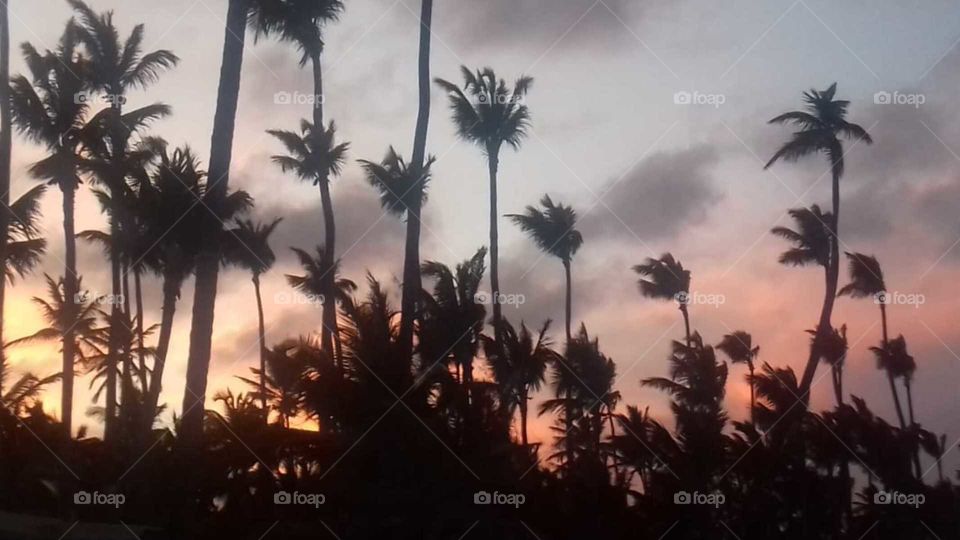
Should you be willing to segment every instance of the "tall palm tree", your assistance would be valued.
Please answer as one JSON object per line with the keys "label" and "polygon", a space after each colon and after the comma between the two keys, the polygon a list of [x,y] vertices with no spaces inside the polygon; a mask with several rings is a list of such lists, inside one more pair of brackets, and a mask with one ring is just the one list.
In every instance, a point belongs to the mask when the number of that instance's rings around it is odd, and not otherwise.
{"label": "tall palm tree", "polygon": [[[4,210],[10,205],[11,156],[12,152],[12,130],[10,92],[10,42],[9,9],[8,2],[1,2],[0,7],[0,205]],[[8,240],[9,216],[8,212],[2,211],[0,215],[0,253],[6,253],[6,244]],[[3,335],[6,281],[0,278],[0,344],[5,343]],[[2,382],[3,359],[5,352],[0,346],[0,384]]]}
{"label": "tall palm tree", "polygon": [[533,206],[527,206],[524,214],[508,214],[509,218],[531,237],[541,250],[560,259],[564,267],[566,288],[565,319],[566,340],[571,340],[572,296],[571,261],[583,242],[582,234],[575,229],[577,217],[574,208],[559,203],[555,204],[548,195],[544,195],[540,202],[543,207],[542,210]]}
{"label": "tall palm tree", "polygon": [[544,382],[547,366],[559,360],[559,354],[551,348],[552,344],[547,334],[551,321],[547,320],[535,335],[521,322],[520,331],[518,331],[504,318],[501,335],[503,340],[502,348],[493,340],[484,335],[483,342],[486,358],[492,369],[493,376],[499,387],[501,401],[511,416],[518,410],[520,415],[521,442],[524,447],[528,446],[527,418],[528,414],[528,402],[531,398],[531,393],[539,391]]}
{"label": "tall palm tree", "polygon": [[530,111],[523,101],[533,82],[532,77],[522,76],[515,81],[512,91],[503,79],[498,79],[491,67],[473,72],[465,66],[461,66],[461,73],[464,79],[464,88],[439,78],[434,80],[447,95],[458,135],[463,139],[479,146],[485,153],[488,163],[490,207],[490,275],[494,332],[500,332],[501,308],[499,302],[500,290],[498,266],[499,245],[498,240],[497,182],[500,148],[506,144],[517,150],[525,137],[530,126]]}
{"label": "tall palm tree", "polygon": [[[426,188],[431,176],[431,167],[435,160],[432,156],[424,163],[420,160],[421,166],[406,163],[391,146],[380,164],[360,159],[368,181],[380,193],[381,203],[384,209],[398,216],[406,216],[406,239],[404,261],[404,273],[401,304],[401,320],[399,342],[401,348],[400,355],[409,356],[412,350],[413,322],[416,316],[416,302],[422,287],[419,256],[420,222],[420,211],[427,198]],[[415,271],[410,270],[410,264],[415,265]]]}
{"label": "tall palm tree", "polygon": [[[183,407],[182,440],[186,448],[195,448],[200,440],[210,359],[220,257],[219,253],[222,225],[216,216],[206,213],[202,230],[202,248],[197,259],[195,290]],[[239,94],[246,28],[250,5],[249,0],[229,0],[224,33],[224,43],[210,156],[209,175],[212,179],[208,193],[212,208],[221,207],[227,199],[233,138]]]}
{"label": "tall palm tree", "polygon": [[[839,279],[839,247],[840,181],[844,171],[844,151],[842,139],[872,144],[872,138],[863,127],[846,120],[849,101],[834,99],[838,85],[834,82],[826,90],[820,91],[812,89],[804,93],[805,110],[787,112],[769,120],[770,124],[788,124],[799,128],[789,140],[780,147],[766,164],[764,168],[770,168],[777,160],[795,161],[814,154],[824,154],[828,160],[832,176],[832,221],[826,223],[831,232],[830,257],[827,267],[826,292],[817,331],[825,334],[832,329],[831,317]],[[801,396],[806,400],[819,360],[817,352],[812,349],[801,382]]]}
{"label": "tall palm tree", "polygon": [[[88,129],[87,118],[89,107],[84,100],[77,99],[88,87],[89,61],[77,51],[79,28],[72,21],[67,25],[56,50],[41,54],[28,42],[22,45],[25,62],[30,72],[31,80],[19,74],[11,82],[11,117],[18,130],[30,140],[46,147],[47,156],[30,167],[30,175],[59,187],[63,195],[63,224],[65,248],[64,288],[68,318],[73,318],[74,300],[78,292],[76,261],[76,243],[74,225],[75,194],[80,180],[78,174],[80,145],[84,130]],[[75,357],[73,330],[67,326],[62,355],[62,429],[69,437],[72,429],[73,370]]]}
{"label": "tall palm tree", "polygon": [[[325,130],[322,124],[312,124],[306,120],[301,120],[300,133],[280,130],[267,130],[270,134],[277,138],[285,147],[288,155],[273,155],[272,160],[285,172],[294,172],[302,181],[308,181],[319,187],[324,221],[324,243],[322,252],[327,258],[323,266],[332,269],[335,265],[335,245],[336,235],[332,201],[330,193],[330,176],[339,176],[349,147],[349,143],[336,143],[336,128],[332,121]],[[321,335],[321,345],[326,354],[333,355],[333,335],[337,333],[337,322],[335,284],[334,275],[322,275],[326,292],[322,293],[324,298]]]}
{"label": "tall palm tree", "polygon": [[[112,204],[108,209],[111,245],[109,252],[111,263],[111,286],[114,299],[123,296],[121,285],[121,259],[124,255],[119,245],[122,227],[129,221],[122,204],[126,178],[125,161],[132,129],[130,113],[124,114],[123,107],[129,89],[146,87],[157,80],[162,72],[175,66],[180,59],[169,50],[158,50],[143,54],[144,24],[136,25],[126,40],[121,43],[119,31],[114,23],[112,11],[97,13],[81,0],[67,0],[80,20],[78,36],[90,58],[90,90],[102,93],[111,106],[98,115],[103,117],[103,151],[99,153],[104,165],[94,176],[107,186]],[[109,352],[114,361],[120,342],[123,304],[114,301],[111,311],[111,328],[115,328],[117,336],[110,340]],[[152,118],[169,115],[169,107],[158,103],[138,110],[134,116]],[[124,409],[129,412],[128,394],[132,394],[131,367],[127,364],[123,370]],[[108,410],[106,438],[113,437],[113,416]]]}
{"label": "tall palm tree", "polygon": [[754,385],[755,371],[755,364],[759,351],[759,346],[753,346],[752,337],[749,333],[738,330],[724,336],[720,343],[715,347],[723,352],[730,358],[733,363],[743,363],[748,366],[749,374],[748,380],[750,384],[750,400],[751,422],[754,422],[755,396],[755,389]]}
{"label": "tall palm tree", "polygon": [[278,218],[269,223],[255,223],[250,220],[238,220],[235,227],[227,231],[228,244],[225,249],[225,259],[230,264],[234,264],[250,272],[255,291],[258,316],[258,331],[260,347],[260,391],[262,410],[267,411],[265,377],[267,370],[267,348],[265,338],[265,329],[263,308],[260,290],[260,276],[270,270],[276,259],[275,255],[269,243],[269,238],[283,218]]}
{"label": "tall palm tree", "polygon": [[[339,260],[334,260],[331,265],[329,256],[323,246],[316,246],[316,257],[299,248],[291,248],[306,273],[302,275],[286,275],[287,280],[291,287],[314,298],[319,298],[325,310],[329,304],[334,310],[338,303],[342,305],[350,301],[351,295],[357,288],[357,284],[348,279],[339,277]],[[335,359],[342,374],[344,367],[339,325],[334,324],[332,334],[334,347],[333,351],[320,347],[329,358]],[[333,289],[331,294],[329,287],[329,278],[333,278]]]}
{"label": "tall palm tree", "polygon": [[671,253],[666,253],[658,259],[647,258],[644,263],[634,266],[633,270],[643,278],[637,280],[642,295],[649,298],[665,300],[675,300],[683,317],[685,328],[686,343],[690,346],[691,340],[691,330],[687,305],[689,298],[690,281],[691,277],[689,270],[685,270],[680,262],[675,260]]}
{"label": "tall palm tree", "polygon": [[[38,237],[40,230],[40,200],[47,189],[47,185],[38,185],[26,192],[11,204],[0,208],[0,213],[8,224],[5,236],[0,238],[0,285],[12,284],[17,277],[24,278],[36,268],[45,252],[47,244],[45,239]],[[0,353],[0,388],[6,374],[5,346]]]}

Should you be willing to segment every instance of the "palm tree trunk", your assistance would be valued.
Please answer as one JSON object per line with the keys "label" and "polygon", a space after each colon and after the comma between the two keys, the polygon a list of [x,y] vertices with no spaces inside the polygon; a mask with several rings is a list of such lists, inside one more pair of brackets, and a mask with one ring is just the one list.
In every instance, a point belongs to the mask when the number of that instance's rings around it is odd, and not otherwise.
{"label": "palm tree trunk", "polygon": [[[901,429],[906,429],[906,425],[902,407],[896,387],[893,375],[888,371],[888,378],[893,398],[898,419]],[[882,301],[879,305],[881,313],[882,327],[882,345],[885,352],[887,351],[888,343],[888,328],[886,310],[885,304]]]}
{"label": "palm tree trunk", "polygon": [[264,421],[268,420],[266,397],[265,373],[266,369],[266,350],[265,333],[264,316],[260,288],[260,282],[258,274],[254,274],[252,281],[254,285],[258,315],[258,328],[259,344],[260,366],[259,389],[261,397],[261,405],[264,416]]}
{"label": "palm tree trunk", "polygon": [[[832,330],[831,317],[837,291],[840,265],[839,256],[839,226],[840,194],[839,189],[840,175],[834,166],[832,177],[832,207],[833,215],[831,247],[831,255],[829,264],[825,271],[825,278],[826,284],[823,304],[817,330],[820,335]],[[809,403],[809,391],[818,366],[820,356],[815,347],[811,346],[807,364],[805,368],[799,389],[801,397],[805,403]]]}
{"label": "palm tree trunk", "polygon": [[159,401],[159,396],[162,389],[162,379],[172,331],[177,300],[179,295],[180,282],[174,271],[167,269],[164,273],[161,323],[155,356],[153,372],[150,381],[149,390],[146,397],[143,418],[145,424],[142,428],[143,441],[147,441],[153,425],[153,421]]}
{"label": "palm tree trunk", "polygon": [[572,290],[571,267],[571,262],[568,260],[564,260],[563,264],[565,272],[565,285],[566,289],[565,312],[565,323],[566,337],[568,344],[572,338],[571,330],[572,308]]}
{"label": "palm tree trunk", "polygon": [[[124,260],[122,266],[122,289],[123,313],[122,323],[125,327],[121,334],[125,341],[121,344],[122,364],[122,380],[121,387],[122,391],[120,412],[122,417],[121,428],[128,429],[134,403],[133,388],[133,358],[131,348],[132,326],[130,305],[129,278],[130,272],[128,261]],[[116,303],[117,297],[112,300]]]}
{"label": "palm tree trunk", "polygon": [[[2,1],[0,5],[0,205],[0,252],[0,256],[5,260],[5,255],[8,237],[9,223],[10,186],[12,142],[10,93],[9,88],[9,66],[10,46],[8,1]],[[5,375],[5,342],[3,337],[6,278],[0,275],[0,390],[2,390],[3,382]]]}
{"label": "palm tree trunk", "polygon": [[[421,202],[424,185],[419,181],[414,188],[411,207],[407,208],[406,239],[401,307],[401,320],[399,337],[400,357],[405,359],[412,356],[414,322],[417,315],[417,300],[421,292],[422,284],[420,269]],[[419,93],[418,112],[411,165],[416,171],[423,167],[426,151],[426,140],[429,122],[430,106],[430,50],[433,0],[422,0],[421,4],[418,70]]]}
{"label": "palm tree trunk", "polygon": [[319,185],[324,221],[324,255],[326,259],[323,263],[327,271],[322,277],[324,282],[321,345],[322,350],[331,358],[333,358],[333,350],[332,337],[337,325],[335,285],[336,273],[332,271],[335,259],[335,223],[328,179],[324,179]]}
{"label": "palm tree trunk", "polygon": [[134,269],[134,279],[137,327],[136,328],[137,336],[139,376],[141,388],[146,393],[147,385],[147,371],[145,355],[144,334],[144,325],[143,320],[144,314],[143,305],[141,275],[140,268]]}
{"label": "palm tree trunk", "polygon": [[686,303],[680,303],[679,309],[683,317],[685,328],[685,338],[687,347],[690,347],[692,342],[691,329],[690,330],[689,316],[688,309]]}
{"label": "palm tree trunk", "polygon": [[497,343],[502,343],[501,336],[501,319],[500,292],[498,266],[498,225],[497,194],[498,158],[499,146],[495,144],[487,144],[490,206],[489,211],[490,267],[490,277],[494,332]]}
{"label": "palm tree trunk", "polygon": [[755,388],[754,373],[755,371],[754,364],[751,360],[748,364],[750,380],[750,415],[751,423],[755,425]]}
{"label": "palm tree trunk", "polygon": [[524,448],[528,448],[528,398],[525,392],[521,397],[519,408],[521,420],[521,441]]}
{"label": "palm tree trunk", "polygon": [[[182,441],[186,448],[196,447],[202,435],[202,423],[212,341],[219,266],[219,233],[223,225],[213,216],[205,213],[205,226],[202,232],[202,248],[197,260],[195,292],[182,414]],[[236,113],[239,94],[247,19],[249,7],[247,0],[230,0],[226,19],[224,43],[208,173],[210,203],[216,208],[226,199]]]}
{"label": "palm tree trunk", "polygon": [[904,383],[906,391],[909,417],[908,415],[909,422],[911,426],[915,425],[914,410],[912,396],[912,389],[911,382],[909,378],[905,378]]}
{"label": "palm tree trunk", "polygon": [[66,321],[71,322],[64,330],[62,348],[62,386],[61,405],[62,427],[64,433],[68,439],[72,437],[72,420],[75,346],[73,322],[76,316],[76,299],[78,291],[76,261],[76,241],[74,223],[74,211],[76,186],[73,177],[65,182],[61,182],[61,188],[63,196],[63,224],[65,247],[64,304]]}

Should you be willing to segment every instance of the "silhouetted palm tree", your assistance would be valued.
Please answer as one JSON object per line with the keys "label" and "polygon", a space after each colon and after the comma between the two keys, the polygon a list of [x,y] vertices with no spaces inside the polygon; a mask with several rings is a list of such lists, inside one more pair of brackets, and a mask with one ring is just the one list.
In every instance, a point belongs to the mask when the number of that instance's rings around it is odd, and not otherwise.
{"label": "silhouetted palm tree", "polygon": [[[0,208],[5,210],[10,204],[10,192],[12,141],[12,131],[10,89],[10,41],[9,6],[7,2],[3,2],[0,6]],[[9,234],[9,213],[0,210],[0,253],[5,253]],[[4,327],[4,315],[6,284],[5,279],[0,279],[0,344],[5,343],[3,331]],[[2,384],[5,351],[0,346],[0,384]]]}
{"label": "silhouetted palm tree", "polygon": [[272,267],[276,258],[272,249],[269,244],[269,238],[283,218],[278,218],[269,223],[254,223],[249,220],[238,220],[236,227],[227,231],[226,237],[228,241],[225,251],[225,258],[228,263],[238,265],[251,273],[252,281],[254,285],[258,317],[258,332],[260,347],[260,381],[259,394],[261,398],[261,409],[267,411],[266,398],[265,375],[267,371],[266,361],[267,355],[263,307],[260,291],[260,276]]}
{"label": "silhouetted palm tree", "polygon": [[237,377],[255,389],[249,395],[260,399],[265,417],[269,416],[266,407],[268,400],[271,408],[277,413],[277,420],[285,428],[290,428],[290,419],[297,416],[302,409],[304,396],[301,384],[308,366],[303,361],[302,355],[287,355],[287,348],[280,347],[267,352],[264,365],[266,372],[256,368],[251,368],[251,372],[256,376],[256,380],[243,377]]}
{"label": "silhouetted palm tree", "polygon": [[753,346],[752,337],[749,333],[738,330],[724,336],[720,343],[715,347],[723,352],[730,358],[733,363],[745,363],[748,367],[749,372],[748,381],[750,384],[750,400],[751,422],[754,422],[755,394],[755,390],[753,382],[755,371],[755,361],[759,352],[759,346]]}
{"label": "silhouetted palm tree", "polygon": [[583,238],[580,232],[575,229],[577,217],[574,208],[559,203],[555,204],[547,194],[540,201],[543,209],[527,206],[524,214],[512,214],[508,215],[519,227],[531,237],[541,250],[560,259],[565,271],[566,296],[565,311],[566,322],[565,327],[567,341],[571,340],[572,296],[571,263],[572,259],[583,243]]}
{"label": "silhouetted palm tree", "polygon": [[490,199],[490,276],[494,331],[499,333],[501,316],[498,262],[499,245],[498,240],[497,182],[500,149],[505,143],[517,151],[530,126],[530,112],[523,101],[533,82],[532,77],[522,76],[515,81],[512,91],[503,79],[498,79],[492,69],[486,68],[475,73],[461,65],[461,73],[464,79],[464,90],[460,89],[457,85],[438,78],[434,80],[447,94],[458,134],[462,139],[480,146],[488,160]]}
{"label": "silhouetted palm tree", "polygon": [[[334,267],[336,234],[330,187],[330,176],[339,176],[350,143],[336,143],[336,130],[333,121],[326,130],[322,124],[318,126],[302,119],[299,133],[279,130],[267,130],[270,134],[280,140],[287,150],[288,155],[275,155],[271,158],[285,172],[292,171],[302,180],[310,182],[319,187],[324,221],[324,248],[322,252],[327,258],[323,265],[329,268]],[[330,355],[334,354],[331,338],[336,329],[335,276],[325,274],[320,276],[324,281],[324,299],[321,335],[322,348]]]}
{"label": "silhouetted palm tree", "polygon": [[[14,77],[11,86],[12,119],[19,131],[32,141],[46,147],[48,155],[30,167],[30,175],[59,187],[63,195],[63,222],[65,249],[65,263],[64,284],[67,311],[73,310],[73,299],[77,294],[76,243],[74,227],[75,194],[80,180],[78,174],[80,145],[87,123],[88,103],[76,97],[88,89],[87,76],[90,62],[77,50],[79,30],[75,23],[69,22],[55,52],[40,53],[28,43],[22,45],[25,62],[31,74],[31,81],[21,75]],[[72,429],[72,410],[74,350],[73,329],[65,328],[67,334],[63,351],[63,392],[62,399],[63,431],[69,435]]]}
{"label": "silhouetted palm tree", "polygon": [[635,265],[632,269],[641,276],[648,279],[639,279],[638,283],[642,295],[649,298],[665,300],[675,300],[683,317],[685,328],[686,341],[689,347],[691,340],[691,331],[687,304],[689,300],[690,278],[690,271],[684,269],[681,263],[675,259],[669,252],[657,259],[647,258],[643,264]]}
{"label": "silhouetted palm tree", "polygon": [[[222,225],[217,216],[205,213],[201,230],[202,246],[196,262],[196,280],[183,405],[182,434],[185,448],[197,447],[202,431],[207,379],[209,368],[220,258],[219,253]],[[227,200],[233,138],[239,94],[247,20],[251,3],[247,0],[229,0],[224,31],[224,42],[210,155],[209,176],[213,179],[208,195],[211,208],[221,207]]]}
{"label": "silhouetted palm tree", "polygon": [[[779,160],[795,161],[808,156],[822,153],[828,158],[832,176],[832,220],[825,223],[831,231],[830,258],[827,266],[827,280],[826,293],[817,330],[826,334],[831,328],[831,318],[834,300],[837,291],[839,271],[839,244],[840,180],[844,172],[844,152],[842,138],[872,144],[872,138],[862,127],[846,120],[849,101],[834,99],[838,85],[834,83],[823,91],[812,89],[804,93],[805,110],[788,112],[769,120],[770,124],[789,124],[798,128],[789,141],[783,144],[766,164],[766,169]],[[816,370],[818,361],[817,351],[812,350],[801,381],[800,387],[803,399],[808,399],[808,392]]]}
{"label": "silhouetted palm tree", "polygon": [[539,391],[544,382],[547,366],[559,360],[559,354],[551,348],[552,343],[547,334],[551,321],[547,320],[535,337],[522,321],[519,334],[505,318],[501,334],[502,344],[498,345],[493,339],[483,336],[483,342],[486,358],[492,369],[494,379],[499,387],[501,402],[511,416],[518,410],[520,414],[521,442],[524,447],[528,446],[527,420],[528,402],[531,398],[530,394]]}
{"label": "silhouetted palm tree", "polygon": [[420,212],[427,198],[426,188],[431,176],[431,167],[435,160],[431,156],[424,165],[422,157],[419,166],[408,165],[391,146],[380,164],[362,160],[360,162],[365,170],[368,182],[379,191],[382,208],[398,216],[406,216],[406,236],[401,307],[401,320],[399,342],[402,356],[409,356],[412,350],[413,324],[416,317],[417,306],[416,301],[420,297],[422,284],[420,272],[419,250],[420,232]]}
{"label": "silhouetted palm tree", "polygon": [[[306,273],[302,276],[286,275],[287,280],[291,287],[309,296],[311,300],[321,302],[325,309],[330,304],[335,310],[337,303],[345,304],[350,298],[351,294],[358,288],[354,281],[339,276],[339,260],[332,261],[323,246],[316,246],[316,257],[312,256],[307,252],[298,248],[291,248]],[[343,370],[343,362],[339,324],[335,318],[333,325],[329,328],[322,329],[321,334],[327,330],[333,337],[335,352],[321,347],[328,356],[336,360],[339,368]],[[331,278],[333,283],[332,293],[329,287]]]}

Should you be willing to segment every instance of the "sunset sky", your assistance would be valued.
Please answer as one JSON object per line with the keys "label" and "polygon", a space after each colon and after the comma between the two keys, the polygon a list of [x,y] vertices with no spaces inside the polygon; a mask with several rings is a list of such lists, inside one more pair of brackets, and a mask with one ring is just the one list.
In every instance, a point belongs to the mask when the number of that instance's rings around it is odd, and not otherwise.
{"label": "sunset sky", "polygon": [[[670,341],[682,337],[683,324],[675,305],[642,298],[630,266],[669,250],[693,273],[693,292],[723,303],[690,306],[692,326],[711,344],[737,328],[752,333],[762,361],[802,371],[823,294],[822,269],[788,268],[776,262],[786,243],[768,233],[773,226],[789,226],[788,208],[830,203],[830,175],[823,157],[762,169],[790,129],[765,124],[774,115],[801,107],[801,91],[839,82],[838,98],[851,100],[850,119],[871,132],[875,145],[847,145],[840,223],[842,250],[873,254],[881,261],[889,290],[923,299],[923,304],[890,306],[890,335],[904,334],[918,365],[914,383],[917,420],[952,442],[960,438],[960,288],[960,113],[956,103],[960,77],[960,11],[948,0],[830,2],[825,0],[710,2],[699,0],[448,0],[435,4],[432,75],[460,82],[458,66],[492,67],[509,81],[524,73],[536,79],[527,100],[534,126],[519,152],[501,153],[500,213],[517,213],[545,193],[578,209],[585,243],[573,263],[574,313],[617,364],[622,403],[646,406],[664,420],[667,401],[662,393],[640,387],[641,378],[666,375]],[[406,0],[348,0],[342,21],[327,31],[324,64],[326,117],[336,121],[340,138],[351,142],[350,161],[333,188],[343,274],[361,283],[367,269],[397,293],[403,253],[403,222],[381,211],[376,193],[364,180],[356,159],[379,160],[391,143],[404,155],[411,151],[417,100],[416,64],[419,3]],[[299,272],[289,246],[311,249],[323,237],[319,193],[270,164],[269,156],[282,150],[265,129],[294,129],[310,105],[277,104],[277,92],[310,94],[312,81],[293,47],[248,35],[230,185],[256,197],[256,219],[285,218],[272,242],[279,262],[262,281],[269,343],[312,332],[321,322],[318,306],[282,303],[291,296],[283,274]],[[205,159],[209,151],[227,1],[223,0],[169,0],[131,6],[120,0],[93,0],[94,9],[114,9],[121,30],[146,22],[145,50],[172,49],[182,63],[147,92],[130,95],[130,107],[163,100],[175,113],[153,130],[176,145],[187,143]],[[479,149],[457,139],[442,94],[434,88],[427,150],[438,157],[424,217],[422,257],[454,265],[488,242],[486,160]],[[542,254],[505,218],[501,222],[501,286],[505,294],[524,295],[526,304],[503,309],[506,318],[533,326],[552,317],[557,343],[562,339],[563,271],[559,262]],[[210,383],[211,395],[257,362],[256,313],[250,276],[236,269],[221,272]],[[868,349],[880,340],[879,310],[873,301],[838,299],[833,324],[847,323],[851,348],[845,373],[845,392],[866,398],[872,410],[895,423],[889,387]],[[13,0],[10,4],[12,40],[52,49],[71,12],[62,0]],[[179,303],[162,401],[180,411],[193,290],[190,280]],[[6,335],[12,339],[34,332],[42,322],[29,297],[43,293],[41,275],[17,283],[7,299]],[[42,270],[60,276],[63,254],[59,191],[47,192],[43,221],[51,247]],[[95,293],[109,292],[109,265],[96,247],[80,244],[78,265],[86,287]],[[60,370],[56,347],[31,346],[11,352],[16,370],[47,374]],[[13,197],[35,184],[25,170],[43,151],[16,137],[13,158]],[[743,366],[733,366],[726,403],[733,418],[746,418],[748,395]],[[106,225],[88,190],[80,189],[77,231]],[[149,323],[160,322],[160,283],[151,277],[144,288]],[[832,407],[834,397],[823,367],[812,390],[815,408]],[[85,410],[90,398],[85,381],[78,383],[78,414]],[[678,91],[711,104],[675,104]],[[551,419],[543,417],[531,430],[542,438]],[[25,71],[20,55],[14,53],[12,74]],[[876,103],[877,92],[888,92],[896,103]],[[56,410],[55,387],[45,402],[48,410]]]}

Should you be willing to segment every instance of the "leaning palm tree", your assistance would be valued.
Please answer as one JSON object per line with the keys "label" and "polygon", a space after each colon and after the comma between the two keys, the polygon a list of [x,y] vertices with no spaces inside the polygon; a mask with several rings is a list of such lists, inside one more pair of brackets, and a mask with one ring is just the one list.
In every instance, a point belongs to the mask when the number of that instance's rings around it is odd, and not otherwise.
{"label": "leaning palm tree", "polygon": [[[12,285],[17,277],[24,278],[36,268],[45,252],[47,244],[45,239],[38,237],[40,230],[40,200],[48,187],[44,185],[38,185],[21,196],[11,204],[0,208],[0,213],[8,224],[6,235],[0,238],[0,268],[3,272],[0,276],[0,287],[5,286],[8,282]],[[0,389],[5,376],[5,347],[0,352]],[[0,340],[2,340],[2,318],[0,318]],[[0,302],[0,311],[3,307]]]}
{"label": "leaning palm tree", "polygon": [[420,229],[420,212],[426,200],[426,187],[430,179],[431,167],[435,160],[432,156],[421,166],[417,167],[407,163],[391,146],[380,164],[364,160],[359,161],[366,172],[368,182],[380,193],[381,204],[384,209],[398,216],[406,216],[406,236],[401,307],[401,320],[399,342],[401,356],[410,356],[412,349],[413,331],[417,308],[417,300],[420,296],[422,286],[419,255]]}
{"label": "leaning palm tree", "polygon": [[503,340],[502,349],[493,339],[483,336],[483,343],[486,357],[500,391],[501,402],[511,416],[518,410],[520,415],[521,442],[524,447],[528,447],[528,432],[527,428],[528,402],[531,398],[531,393],[538,392],[545,380],[546,368],[559,359],[559,354],[551,348],[552,344],[547,334],[551,321],[547,320],[535,335],[521,322],[519,333],[505,318],[501,335]]}
{"label": "leaning palm tree", "polygon": [[498,79],[494,71],[488,67],[474,72],[462,65],[461,72],[465,82],[463,89],[452,83],[439,78],[434,81],[446,92],[458,134],[462,139],[480,146],[488,160],[490,211],[490,279],[493,310],[493,322],[495,333],[500,331],[501,309],[499,302],[500,288],[498,266],[499,244],[498,239],[497,182],[500,150],[504,143],[517,150],[525,137],[530,126],[530,111],[523,101],[533,82],[532,77],[523,76],[517,79],[511,91],[503,79]]}
{"label": "leaning palm tree", "polygon": [[[339,176],[350,143],[336,143],[336,130],[333,121],[325,130],[321,124],[312,124],[306,120],[302,120],[299,133],[290,131],[268,130],[270,134],[277,138],[286,147],[287,155],[273,155],[272,160],[285,172],[293,172],[301,179],[319,187],[324,221],[324,248],[323,253],[327,258],[323,265],[330,268],[335,267],[335,245],[336,235],[332,201],[330,193],[330,176]],[[337,323],[335,296],[335,280],[333,275],[322,275],[324,282],[324,302],[322,318],[321,344],[324,351],[330,356],[333,352],[333,344],[331,340]]]}
{"label": "leaning palm tree", "polygon": [[[348,279],[339,277],[339,261],[329,262],[330,258],[323,246],[316,246],[316,257],[299,248],[291,248],[306,273],[302,275],[285,275],[290,286],[314,299],[319,299],[325,310],[329,304],[334,310],[337,304],[345,305],[351,301],[351,295],[357,288],[356,283]],[[323,332],[329,331],[333,338],[334,349],[333,354],[324,348],[324,352],[330,359],[334,357],[341,372],[344,368],[343,357],[339,325],[334,318],[333,326],[327,328],[325,323]],[[329,285],[330,279],[333,283],[332,290]]]}
{"label": "leaning palm tree", "polygon": [[643,278],[637,281],[642,295],[649,298],[665,300],[675,300],[683,317],[685,328],[686,343],[690,346],[691,334],[687,304],[689,299],[690,279],[690,271],[683,268],[682,264],[669,253],[665,253],[659,259],[647,258],[643,264],[635,265],[632,269]]}
{"label": "leaning palm tree", "polygon": [[236,265],[250,272],[255,291],[258,316],[258,331],[260,347],[260,385],[259,389],[262,410],[267,411],[265,377],[267,372],[266,361],[267,355],[263,307],[260,290],[260,276],[270,270],[276,259],[275,255],[269,243],[269,238],[283,218],[279,218],[269,223],[254,223],[250,220],[238,220],[235,228],[229,229],[226,235],[228,243],[225,249],[225,259],[227,263]]}
{"label": "leaning palm tree", "polygon": [[[119,31],[114,23],[112,11],[97,13],[81,0],[67,0],[80,20],[78,37],[90,59],[90,91],[103,93],[110,106],[97,115],[103,126],[101,151],[96,153],[102,165],[93,176],[107,186],[112,205],[108,208],[111,248],[109,252],[111,264],[111,285],[114,298],[121,298],[121,259],[124,254],[120,248],[121,226],[130,227],[122,203],[124,198],[126,170],[125,162],[133,127],[147,119],[162,117],[170,113],[169,107],[158,103],[124,114],[123,106],[129,89],[144,88],[157,81],[161,72],[177,65],[178,57],[168,50],[159,50],[143,54],[144,25],[136,25],[126,40],[121,43]],[[111,312],[111,326],[117,335],[110,341],[109,352],[114,361],[120,342],[123,304],[114,302]],[[124,408],[129,409],[128,396],[131,392],[130,365],[123,369]],[[114,431],[111,413],[107,411],[106,438],[111,437]],[[134,116],[139,119],[131,124]]]}
{"label": "leaning palm tree", "polygon": [[[840,180],[844,172],[844,150],[841,138],[871,144],[873,140],[863,127],[846,120],[849,101],[834,99],[838,85],[834,83],[825,90],[820,91],[813,89],[804,93],[805,110],[788,112],[769,120],[770,124],[789,124],[799,128],[789,140],[781,146],[766,164],[764,168],[770,168],[777,160],[796,161],[808,156],[822,153],[827,157],[832,175],[832,221],[826,223],[831,232],[830,255],[827,267],[827,292],[816,331],[823,333],[831,331],[831,318],[839,277],[839,246]],[[806,400],[819,360],[817,351],[811,350],[801,382],[802,397]]]}
{"label": "leaning palm tree", "polygon": [[540,202],[544,209],[527,206],[524,214],[508,214],[509,218],[531,237],[541,250],[560,259],[565,271],[566,294],[565,311],[565,328],[567,341],[571,340],[572,296],[571,261],[583,242],[582,234],[575,229],[577,217],[575,210],[570,206],[554,203],[548,195],[544,195]]}
{"label": "leaning palm tree", "polygon": [[720,343],[715,348],[725,353],[733,363],[743,363],[747,365],[749,372],[748,380],[750,384],[750,400],[751,422],[754,422],[755,396],[755,389],[754,385],[755,373],[755,364],[759,351],[759,346],[753,346],[752,337],[749,333],[738,330],[724,336]]}
{"label": "leaning palm tree", "polygon": [[896,378],[912,376],[915,366],[915,360],[907,353],[905,340],[900,336],[883,344],[879,347],[870,347],[877,360],[878,368],[884,371],[887,376],[896,411],[901,428],[905,429],[907,425],[896,384]]}
{"label": "leaning palm tree", "polygon": [[[65,248],[64,286],[67,312],[74,312],[74,299],[78,293],[74,220],[75,195],[80,181],[78,174],[80,146],[85,131],[90,129],[86,119],[89,107],[85,101],[75,98],[88,89],[86,74],[89,70],[89,61],[78,52],[78,28],[75,23],[69,22],[56,50],[41,54],[28,42],[22,45],[25,62],[30,72],[31,80],[19,74],[11,83],[11,117],[18,130],[31,141],[46,146],[47,156],[30,167],[30,175],[59,187],[63,195],[63,224]],[[70,436],[72,425],[73,368],[75,357],[73,330],[67,326],[62,356],[63,387],[62,398],[63,431]]]}
{"label": "leaning palm tree", "polygon": [[[209,369],[220,257],[219,253],[222,225],[218,217],[206,212],[203,219],[201,251],[197,259],[194,301],[183,403],[182,438],[187,448],[196,445],[202,433],[207,377]],[[212,208],[222,207],[227,202],[233,138],[238,103],[246,27],[251,3],[247,0],[229,0],[225,24],[224,43],[210,154],[209,175],[213,180],[207,194]]]}

